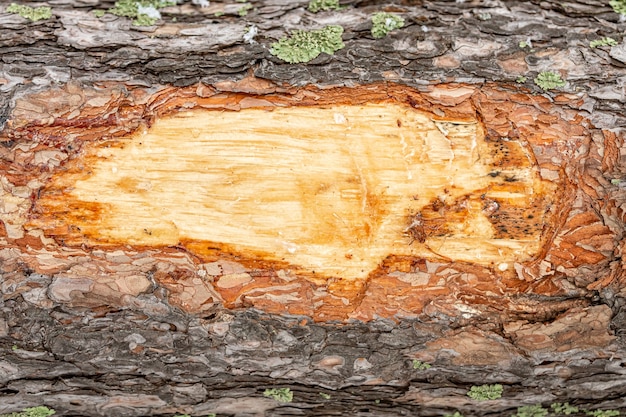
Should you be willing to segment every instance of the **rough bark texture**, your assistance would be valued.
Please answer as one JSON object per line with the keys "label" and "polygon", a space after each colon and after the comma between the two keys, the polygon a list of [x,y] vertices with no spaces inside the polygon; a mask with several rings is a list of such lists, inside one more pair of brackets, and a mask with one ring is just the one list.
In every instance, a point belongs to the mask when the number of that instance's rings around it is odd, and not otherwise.
{"label": "rough bark texture", "polygon": [[[3,298],[0,320],[0,413],[45,404],[63,415],[170,415],[175,413],[233,415],[437,415],[458,410],[465,415],[511,415],[518,406],[568,401],[584,408],[626,409],[625,276],[622,258],[626,194],[624,190],[626,45],[589,49],[588,42],[608,35],[620,41],[626,26],[604,1],[571,2],[345,2],[346,10],[313,14],[306,11],[306,1],[258,1],[245,17],[238,17],[239,3],[213,3],[205,10],[189,4],[163,9],[163,20],[157,27],[133,28],[128,19],[106,15],[98,20],[90,10],[112,6],[94,1],[51,1],[53,18],[33,23],[0,11],[0,178],[2,185],[0,268]],[[336,282],[318,284],[280,276],[273,266],[263,268],[246,258],[199,259],[181,247],[158,248],[66,246],[28,225],[37,218],[37,201],[47,181],[92,142],[120,137],[176,109],[209,106],[236,110],[267,105],[263,95],[297,105],[347,100],[357,90],[364,101],[396,100],[443,117],[479,116],[492,137],[520,137],[529,145],[544,176],[560,185],[544,236],[546,249],[535,259],[505,271],[468,264],[388,258],[378,274],[355,288]],[[315,28],[327,24],[342,24],[346,47],[332,56],[322,54],[307,65],[290,65],[269,54],[269,45],[290,30]],[[377,41],[370,36],[370,16],[381,9],[405,16],[406,26]],[[531,79],[546,70],[558,71],[569,83],[557,93],[542,93]],[[469,387],[486,383],[504,385],[503,399],[477,403],[465,395]],[[284,405],[262,395],[265,388],[291,387],[294,402]],[[257,284],[219,287],[219,279],[228,274],[248,274]],[[260,29],[255,44],[244,43],[242,34],[253,24]],[[412,369],[413,359],[432,364],[429,370]],[[530,40],[533,49],[519,47]]]}

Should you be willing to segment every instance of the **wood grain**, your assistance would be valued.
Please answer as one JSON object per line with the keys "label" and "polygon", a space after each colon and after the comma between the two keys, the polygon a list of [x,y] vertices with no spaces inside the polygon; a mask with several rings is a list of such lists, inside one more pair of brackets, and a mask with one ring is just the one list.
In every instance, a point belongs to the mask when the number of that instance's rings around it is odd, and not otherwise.
{"label": "wood grain", "polygon": [[290,268],[312,276],[364,279],[390,255],[404,255],[427,259],[468,262],[508,270],[514,262],[526,262],[540,251],[543,226],[547,221],[556,183],[542,180],[528,150],[521,141],[504,138],[486,141],[482,124],[475,120],[440,119],[406,105],[388,103],[242,110],[237,112],[202,110],[179,112],[160,119],[131,136],[98,143],[84,149],[84,154],[53,177],[36,202],[37,219],[28,224],[69,245],[184,246],[207,260],[220,259],[216,249],[264,262],[287,263]]}
{"label": "wood grain", "polygon": [[[465,84],[440,84],[421,92],[402,85],[373,84],[349,88],[285,88],[253,77],[227,84],[125,90],[117,86],[82,89],[72,85],[18,100],[8,135],[14,145],[0,149],[3,159],[3,204],[0,209],[6,257],[36,272],[56,276],[49,289],[52,299],[75,306],[127,305],[155,285],[167,289],[169,302],[193,314],[219,307],[255,307],[265,311],[306,315],[322,320],[420,316],[434,309],[453,316],[478,315],[491,308],[544,317],[561,308],[559,297],[572,295],[571,281],[587,287],[583,293],[612,285],[617,277],[608,266],[613,260],[617,232],[603,224],[585,184],[595,181],[582,166],[591,142],[591,133],[576,111],[532,94],[513,94],[493,85],[479,89]],[[50,101],[58,101],[53,116],[42,118],[41,109]],[[552,297],[538,309],[525,295]],[[600,164],[610,164],[619,154],[606,152]],[[573,96],[561,95],[554,99],[562,103]]]}

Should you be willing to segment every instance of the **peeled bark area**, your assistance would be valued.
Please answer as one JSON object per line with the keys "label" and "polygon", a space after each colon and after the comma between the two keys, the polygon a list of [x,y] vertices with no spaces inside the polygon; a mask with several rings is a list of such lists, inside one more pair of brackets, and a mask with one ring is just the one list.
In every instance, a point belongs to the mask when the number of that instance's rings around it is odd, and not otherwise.
{"label": "peeled bark area", "polygon": [[[101,143],[86,153],[42,191],[36,209],[43,214],[33,225],[70,245],[128,244],[146,246],[173,246],[181,244],[200,255],[215,253],[217,247],[271,262],[284,261],[311,274],[362,280],[390,254],[446,259],[492,265],[508,270],[508,262],[525,261],[537,254],[549,198],[556,188],[551,182],[542,182],[526,151],[518,141],[502,140],[487,143],[477,120],[439,120],[405,106],[382,103],[362,106],[294,107],[270,111],[253,109],[234,112],[201,111],[185,112],[158,120],[147,130],[134,137]],[[429,254],[428,246],[438,250]]]}
{"label": "peeled bark area", "polygon": [[[52,167],[42,178],[41,169],[22,173],[19,182],[38,186],[14,204],[30,207],[5,218],[30,267],[40,273],[64,273],[52,286],[54,297],[78,305],[101,303],[102,297],[124,300],[126,295],[137,296],[151,287],[147,273],[171,291],[168,298],[192,314],[222,304],[227,307],[254,306],[270,312],[305,314],[319,320],[357,318],[419,316],[434,299],[444,308],[475,311],[473,304],[522,308],[512,294],[563,295],[567,269],[598,270],[610,257],[616,237],[593,216],[572,212],[572,203],[581,189],[573,187],[563,166],[575,164],[581,153],[574,152],[590,140],[586,129],[554,115],[556,106],[545,103],[545,113],[523,101],[537,101],[535,97],[516,95],[516,104],[495,89],[443,84],[424,94],[404,86],[372,85],[321,91],[309,88],[269,95],[220,93],[213,89],[173,89],[158,96],[169,98],[146,113],[139,103],[127,109],[128,119],[110,124],[102,113],[112,106],[70,105],[60,113],[74,116],[63,121],[63,130],[76,129],[81,138],[55,144],[71,151],[43,150],[41,143],[59,141],[53,136],[58,122],[38,129],[38,135],[50,134],[50,140],[37,140],[23,157],[35,165]],[[123,124],[135,126],[130,135],[115,132]],[[481,299],[460,304],[456,294]],[[88,258],[78,263],[68,260],[78,253]],[[539,129],[536,122],[549,120],[550,128]],[[575,242],[572,237],[568,217],[576,229]],[[94,276],[88,269],[109,271]],[[145,102],[155,99],[137,91]],[[27,122],[15,132],[32,129]],[[85,126],[85,117],[98,127]],[[108,94],[94,90],[82,94]],[[64,162],[51,166],[60,157]]]}

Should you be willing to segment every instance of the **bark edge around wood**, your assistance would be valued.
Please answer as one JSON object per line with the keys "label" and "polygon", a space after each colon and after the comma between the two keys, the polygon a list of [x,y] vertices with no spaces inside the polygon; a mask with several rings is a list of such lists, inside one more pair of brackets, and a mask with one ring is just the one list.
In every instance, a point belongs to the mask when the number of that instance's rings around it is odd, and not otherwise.
{"label": "bark edge around wood", "polygon": [[[5,205],[2,221],[6,270],[25,267],[54,277],[48,290],[49,301],[78,306],[128,306],[137,296],[160,289],[166,290],[171,303],[190,313],[203,313],[220,304],[229,308],[254,307],[270,312],[310,316],[318,320],[371,319],[375,317],[432,317],[440,313],[455,317],[480,317],[503,314],[515,317],[551,317],[570,307],[588,305],[599,290],[621,287],[621,247],[623,226],[619,184],[610,179],[619,163],[623,138],[606,130],[597,129],[575,109],[582,102],[575,96],[561,93],[552,100],[496,85],[443,84],[424,87],[422,91],[390,82],[349,88],[292,87],[250,77],[236,82],[152,89],[116,84],[88,87],[72,84],[19,99],[3,133],[2,164]],[[37,203],[52,178],[67,171],[73,160],[79,164],[83,149],[106,140],[115,141],[140,129],[149,129],[155,119],[193,108],[242,112],[247,109],[298,106],[354,105],[377,102],[399,103],[431,115],[434,120],[480,120],[487,141],[518,140],[526,146],[542,179],[556,184],[541,231],[541,249],[533,258],[501,268],[499,264],[484,265],[468,262],[452,262],[440,257],[410,257],[389,253],[377,270],[360,280],[314,278],[294,265],[274,264],[223,249],[201,255],[193,251],[194,241],[161,247],[129,246],[124,242],[97,244],[84,240],[71,240],[70,225],[58,227],[60,218],[49,218]],[[237,278],[232,285],[218,285],[223,277]]]}

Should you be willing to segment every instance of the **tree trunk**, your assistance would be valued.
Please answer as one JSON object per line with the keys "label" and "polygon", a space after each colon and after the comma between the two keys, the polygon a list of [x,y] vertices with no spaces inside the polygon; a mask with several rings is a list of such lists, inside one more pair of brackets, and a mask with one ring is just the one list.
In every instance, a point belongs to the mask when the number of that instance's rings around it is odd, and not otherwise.
{"label": "tree trunk", "polygon": [[[621,329],[626,321],[623,252],[626,169],[624,162],[626,47],[620,40],[626,23],[604,2],[379,2],[345,1],[343,9],[311,13],[305,1],[212,2],[205,8],[187,3],[160,9],[162,17],[153,27],[133,26],[129,18],[92,13],[113,3],[51,1],[52,18],[33,22],[0,9],[0,193],[0,267],[3,297],[0,321],[0,414],[45,404],[61,415],[390,415],[511,415],[518,407],[568,402],[582,410],[626,408],[626,346]],[[288,64],[271,44],[296,29],[316,30],[326,25],[341,25],[344,47],[333,54],[321,53],[308,63]],[[372,16],[382,10],[404,18],[404,25],[381,38],[372,37]],[[466,395],[473,385],[502,384],[502,397],[482,402]],[[292,401],[277,401],[268,390],[287,388],[293,392]],[[589,46],[590,40],[616,38],[618,45]],[[541,82],[548,71],[556,78],[552,87]]]}

